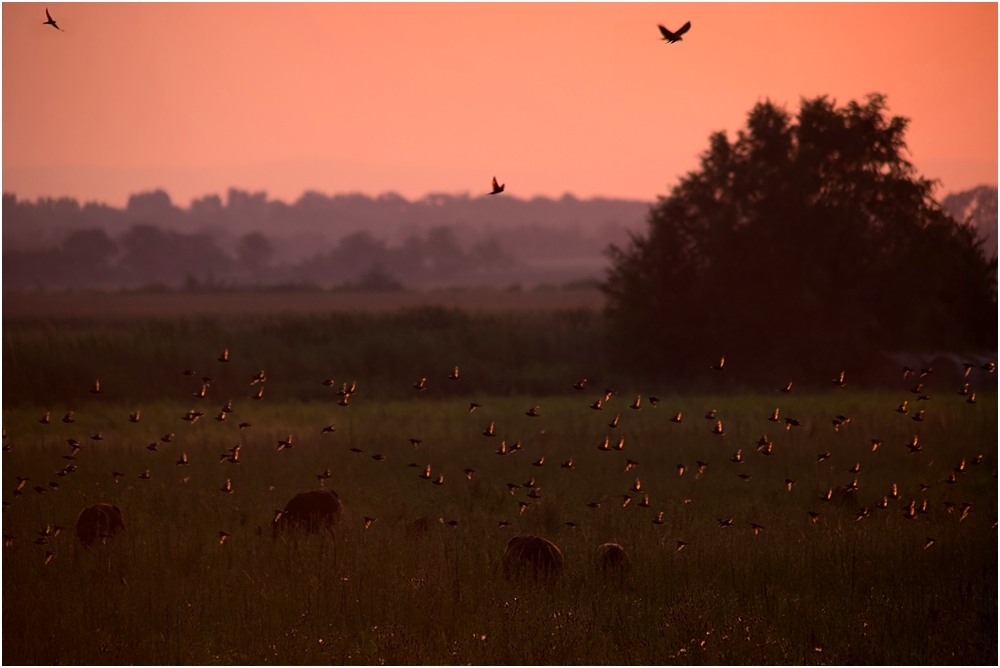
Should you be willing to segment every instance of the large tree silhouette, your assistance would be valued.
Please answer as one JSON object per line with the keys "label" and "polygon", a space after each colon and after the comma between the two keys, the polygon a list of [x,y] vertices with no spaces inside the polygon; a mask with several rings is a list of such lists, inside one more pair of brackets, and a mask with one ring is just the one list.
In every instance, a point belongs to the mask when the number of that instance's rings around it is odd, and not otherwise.
{"label": "large tree silhouette", "polygon": [[851,360],[859,363],[884,350],[943,350],[996,349],[996,262],[986,260],[972,228],[948,216],[933,198],[934,182],[921,178],[904,156],[907,119],[887,116],[884,96],[871,94],[863,104],[852,102],[840,108],[825,97],[802,101],[797,118],[769,101],[756,104],[734,142],[721,132],[712,135],[699,170],[690,173],[650,210],[647,235],[633,235],[629,247],[608,249],[612,264],[604,289],[609,299],[608,313],[622,351],[635,362],[667,371],[699,370],[724,353],[741,356],[746,369],[763,369],[779,364],[790,371],[835,369]]}

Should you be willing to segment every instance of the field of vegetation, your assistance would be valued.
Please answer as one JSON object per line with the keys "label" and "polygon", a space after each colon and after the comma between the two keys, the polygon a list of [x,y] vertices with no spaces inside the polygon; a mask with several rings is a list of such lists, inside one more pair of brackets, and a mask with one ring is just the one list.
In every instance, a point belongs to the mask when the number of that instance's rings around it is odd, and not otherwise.
{"label": "field of vegetation", "polygon": [[46,318],[70,316],[80,318],[178,318],[256,315],[260,316],[326,314],[333,312],[383,313],[429,306],[480,312],[501,313],[585,309],[598,310],[604,306],[604,295],[588,282],[559,287],[545,284],[524,290],[519,283],[503,289],[477,288],[457,288],[430,290],[367,291],[363,290],[327,290],[302,286],[194,291],[161,289],[114,292],[88,291],[4,291],[4,318]]}
{"label": "field of vegetation", "polygon": [[[332,395],[320,382],[332,377],[339,383],[357,381],[362,396],[408,398],[416,378],[432,375],[431,369],[461,366],[465,377],[460,385],[431,377],[428,386],[436,395],[563,393],[566,389],[565,378],[581,375],[611,380],[614,375],[605,349],[603,319],[593,310],[480,314],[451,309],[428,307],[388,313],[331,313],[309,316],[250,315],[209,318],[9,318],[4,321],[4,406],[28,402],[43,404],[58,400],[68,404],[92,397],[88,391],[95,379],[101,379],[104,399],[126,402],[188,397],[202,385],[196,378],[208,374],[216,392],[233,392],[225,400],[251,395],[247,380],[261,369],[267,370],[267,397],[321,400]],[[214,362],[225,347],[232,353],[232,362],[225,365]],[[193,381],[179,372],[185,369],[199,371]]]}
{"label": "field of vegetation", "polygon": [[[213,321],[4,321],[3,663],[17,664],[356,664],[995,664],[997,660],[997,407],[994,376],[975,369],[976,403],[930,376],[922,380],[932,400],[917,402],[909,380],[896,390],[854,391],[817,379],[788,378],[747,391],[722,385],[714,392],[683,391],[675,385],[617,375],[602,354],[601,325],[592,312],[476,318],[436,310],[398,315],[390,327],[374,316],[240,323]],[[293,495],[322,485],[339,493],[345,512],[334,534],[272,536],[272,519]],[[500,564],[507,540],[526,532],[558,544],[565,562],[554,586],[526,576],[505,580]],[[72,529],[81,508],[101,501],[121,507],[128,530],[106,543],[83,549]],[[629,572],[604,574],[594,563],[598,545],[618,542],[632,557]],[[238,465],[219,459],[238,443],[243,444]],[[358,384],[344,407],[337,392],[344,382]],[[192,409],[206,414],[191,425],[181,418]],[[229,399],[233,409],[222,422],[214,419]],[[251,378],[263,368],[268,380],[251,387]],[[413,526],[422,517],[432,522],[426,534]],[[773,445],[767,455],[757,445],[764,434]],[[501,442],[522,450],[498,456]],[[581,392],[571,387],[584,376],[592,378]],[[788,395],[776,391],[790,379],[796,383]],[[201,399],[202,375],[213,377]],[[30,478],[16,496],[17,476]],[[215,361],[227,346],[230,362]],[[446,379],[458,363],[459,381]],[[294,447],[277,450],[291,434]],[[83,446],[73,456],[68,438]]]}

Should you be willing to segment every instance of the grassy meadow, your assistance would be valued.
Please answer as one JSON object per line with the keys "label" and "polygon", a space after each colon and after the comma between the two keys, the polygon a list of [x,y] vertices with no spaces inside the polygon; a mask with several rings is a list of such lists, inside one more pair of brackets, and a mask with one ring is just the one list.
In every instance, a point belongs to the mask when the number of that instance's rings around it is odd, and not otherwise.
{"label": "grassy meadow", "polygon": [[[273,320],[249,326],[217,321],[4,321],[3,663],[15,664],[537,664],[995,664],[997,660],[997,407],[995,390],[981,391],[973,405],[942,384],[925,403],[906,391],[831,389],[777,393],[780,382],[751,391],[684,392],[666,384],[615,377],[616,394],[598,412],[588,406],[603,395],[605,382],[592,380],[583,392],[570,387],[583,376],[611,378],[594,313],[469,318],[435,311],[396,319]],[[333,535],[271,537],[271,518],[296,493],[319,487],[318,473],[344,502],[343,519]],[[499,566],[506,541],[523,532],[546,537],[561,548],[565,566],[554,587],[527,577],[505,580]],[[121,507],[128,530],[105,545],[79,546],[72,527],[81,508],[102,501]],[[631,571],[605,575],[595,567],[595,549],[608,540],[620,543],[631,555]],[[337,405],[336,389],[344,380],[359,385],[346,407]],[[251,375],[267,370],[264,399],[252,401]],[[778,408],[803,424],[789,430],[766,419]],[[220,463],[220,453],[242,442],[240,464]],[[38,532],[51,524],[67,529],[37,546]],[[758,453],[755,443],[765,433],[774,444],[771,456]],[[203,372],[213,377],[204,399],[195,398]],[[907,520],[904,509],[927,501],[926,512]],[[180,419],[192,408],[207,414],[192,425]],[[856,479],[858,491],[821,498]],[[425,536],[411,528],[423,516],[433,523]],[[213,419],[231,398],[234,410],[222,423]],[[836,432],[830,422],[838,413],[852,418]],[[419,478],[427,464],[444,485]],[[277,441],[292,434],[294,448],[277,451]],[[523,450],[497,456],[501,440]],[[912,455],[906,446],[916,434],[923,451]],[[69,437],[84,445],[70,462]],[[713,435],[712,408],[726,433]],[[228,344],[231,363],[213,361]],[[74,474],[56,476],[67,463],[79,467]],[[17,475],[30,478],[16,498]],[[445,380],[458,363],[462,380]],[[893,411],[908,398],[907,416]],[[100,377],[102,394],[87,392]],[[628,408],[641,392],[642,410]],[[428,390],[411,388],[424,375]],[[495,437],[481,434],[493,421]],[[923,422],[909,419],[925,407]]]}

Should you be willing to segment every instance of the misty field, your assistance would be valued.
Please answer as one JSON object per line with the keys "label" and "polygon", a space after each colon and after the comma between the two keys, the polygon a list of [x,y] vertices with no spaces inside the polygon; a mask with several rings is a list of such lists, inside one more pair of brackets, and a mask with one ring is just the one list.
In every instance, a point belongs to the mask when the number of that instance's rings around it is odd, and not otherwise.
{"label": "misty field", "polygon": [[604,304],[604,295],[594,288],[568,289],[542,285],[527,291],[516,284],[505,289],[475,288],[458,288],[431,290],[406,290],[379,292],[310,289],[284,290],[279,288],[188,292],[173,290],[152,290],[111,293],[96,291],[6,291],[4,295],[4,317],[27,318],[69,317],[102,318],[183,317],[310,314],[328,314],[332,312],[384,313],[406,308],[433,306],[485,312],[548,311],[556,309],[601,309]]}
{"label": "misty field", "polygon": [[[136,663],[727,664],[987,664],[997,662],[996,395],[992,391],[971,405],[953,393],[934,395],[920,424],[894,412],[902,393],[837,391],[710,396],[664,395],[658,407],[628,408],[635,397],[621,388],[599,411],[589,408],[605,388],[591,386],[559,396],[443,396],[430,390],[392,401],[367,396],[362,383],[345,408],[330,400],[297,401],[271,397],[252,402],[248,375],[225,422],[212,419],[229,396],[210,386],[205,400],[175,396],[141,404],[92,396],[73,402],[5,406],[4,498],[3,663]],[[295,493],[319,487],[318,473],[344,501],[344,519],[332,535],[271,537],[271,518]],[[528,576],[505,581],[499,565],[506,541],[525,532],[555,541],[564,555],[563,573],[553,588]],[[72,524],[84,505],[113,502],[123,510],[128,531],[87,551],[76,540]],[[607,540],[621,543],[633,560],[628,574],[603,574],[595,567],[595,550]],[[776,406],[804,426],[788,430],[767,420]],[[44,545],[33,544],[47,524],[68,527]],[[219,460],[238,441],[243,444],[239,465]],[[703,415],[714,408],[725,427],[720,437]],[[766,433],[774,446],[770,457],[759,453],[754,444]],[[191,426],[179,419],[193,407],[207,414]],[[500,442],[522,443],[522,450],[499,457]],[[857,479],[857,492],[820,497]],[[421,516],[432,520],[426,535],[412,529]],[[839,413],[852,418],[835,432],[830,421]],[[83,444],[71,463],[66,438]],[[31,479],[14,499],[15,475]],[[292,434],[294,448],[277,451],[277,442]],[[69,463],[79,468],[68,476],[54,474]],[[492,439],[481,434],[492,421],[497,425]],[[142,408],[139,423],[128,422],[129,413]],[[915,434],[923,451],[908,454]],[[32,487],[60,484],[40,495]],[[71,408],[76,422],[59,420]],[[739,448],[743,464],[729,461]],[[175,465],[184,452],[191,465]],[[612,449],[598,450],[607,435]],[[433,479],[420,479],[429,464]],[[37,421],[50,410],[51,424]],[[539,417],[524,415],[537,404]]]}

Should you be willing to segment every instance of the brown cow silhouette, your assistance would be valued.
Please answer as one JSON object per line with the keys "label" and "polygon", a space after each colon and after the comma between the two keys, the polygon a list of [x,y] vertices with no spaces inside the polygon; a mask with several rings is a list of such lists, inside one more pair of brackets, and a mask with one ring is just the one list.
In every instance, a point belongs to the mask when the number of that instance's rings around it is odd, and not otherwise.
{"label": "brown cow silhouette", "polygon": [[104,539],[112,538],[119,530],[124,531],[126,527],[121,510],[116,506],[110,504],[100,503],[83,509],[78,516],[76,523],[76,532],[81,543],[87,548],[99,538]]}
{"label": "brown cow silhouette", "polygon": [[337,493],[328,489],[321,489],[298,494],[289,501],[282,512],[273,525],[273,535],[277,536],[283,529],[303,529],[308,533],[318,533],[321,528],[331,530],[340,522],[343,506]]}
{"label": "brown cow silhouette", "polygon": [[513,538],[508,542],[503,555],[502,564],[505,577],[509,578],[513,575],[519,574],[530,567],[536,579],[540,576],[554,578],[558,576],[562,567],[562,555],[560,549],[550,541],[530,534],[525,534]]}
{"label": "brown cow silhouette", "polygon": [[631,563],[630,558],[625,550],[618,543],[606,543],[598,547],[597,552],[597,559],[598,565],[603,572],[616,571],[625,572],[629,570]]}

